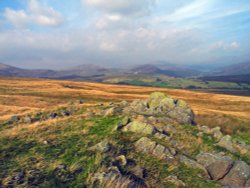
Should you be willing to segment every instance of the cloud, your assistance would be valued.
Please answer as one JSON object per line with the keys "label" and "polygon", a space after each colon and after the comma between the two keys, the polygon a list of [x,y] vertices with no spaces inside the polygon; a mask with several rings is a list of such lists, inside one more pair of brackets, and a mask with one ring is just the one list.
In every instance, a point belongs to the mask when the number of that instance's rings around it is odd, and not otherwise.
{"label": "cloud", "polygon": [[16,27],[24,27],[31,24],[35,24],[35,25],[51,27],[57,26],[61,24],[63,20],[62,19],[62,15],[51,7],[40,4],[37,0],[30,0],[28,4],[28,6],[26,10],[15,10],[8,8],[5,9],[4,14],[5,18]]}
{"label": "cloud", "polygon": [[82,2],[88,6],[89,6],[103,12],[107,14],[118,14],[126,16],[144,16],[150,13],[150,8],[154,5],[155,1],[156,0],[115,0],[117,1],[111,0],[82,0]]}
{"label": "cloud", "polygon": [[235,41],[230,43],[225,43],[224,41],[221,41],[217,42],[213,44],[208,48],[211,50],[228,50],[237,49],[241,46],[238,44],[239,43]]}

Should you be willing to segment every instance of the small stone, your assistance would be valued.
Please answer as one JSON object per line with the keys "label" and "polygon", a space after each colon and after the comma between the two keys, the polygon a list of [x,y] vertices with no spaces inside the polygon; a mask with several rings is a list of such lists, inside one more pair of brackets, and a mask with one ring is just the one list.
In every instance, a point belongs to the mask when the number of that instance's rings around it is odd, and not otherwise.
{"label": "small stone", "polygon": [[46,140],[45,140],[42,142],[46,145],[48,145],[50,143]]}
{"label": "small stone", "polygon": [[250,146],[245,143],[245,142],[237,140],[233,140],[233,145],[235,149],[236,149],[243,155],[250,153]]}
{"label": "small stone", "polygon": [[32,121],[31,117],[27,116],[25,118],[24,116],[23,122],[28,124],[32,123]]}
{"label": "small stone", "polygon": [[125,156],[123,155],[121,155],[115,158],[119,163],[120,165],[125,166],[127,165],[127,160]]}
{"label": "small stone", "polygon": [[206,126],[203,126],[199,127],[199,130],[207,134],[210,134],[211,132],[210,128]]}
{"label": "small stone", "polygon": [[221,128],[220,127],[216,127],[212,129],[211,128],[211,132],[214,138],[218,140],[220,140],[223,136],[222,131],[221,133]]}
{"label": "small stone", "polygon": [[233,147],[232,139],[230,135],[225,135],[227,136],[222,137],[220,141],[216,145],[221,147],[231,152],[232,153],[237,153],[236,149]]}
{"label": "small stone", "polygon": [[172,183],[178,187],[185,187],[185,183],[183,181],[179,180],[177,176],[171,176],[173,175],[169,176],[166,178],[166,181],[170,182],[171,183]]}
{"label": "small stone", "polygon": [[93,150],[94,150],[104,153],[109,152],[111,148],[111,144],[107,141],[109,140],[103,140],[103,141],[88,149]]}

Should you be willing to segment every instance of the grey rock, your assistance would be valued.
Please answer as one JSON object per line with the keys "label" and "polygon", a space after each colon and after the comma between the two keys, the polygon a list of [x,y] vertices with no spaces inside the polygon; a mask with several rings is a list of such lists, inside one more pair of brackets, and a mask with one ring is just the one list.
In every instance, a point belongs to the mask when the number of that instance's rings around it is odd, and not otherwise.
{"label": "grey rock", "polygon": [[201,170],[205,175],[206,176],[208,176],[208,172],[207,172],[206,168],[194,160],[187,157],[183,155],[180,155],[180,162],[181,162],[187,166],[187,167]]}
{"label": "grey rock", "polygon": [[142,179],[137,179],[129,177],[130,176],[123,175],[118,171],[120,170],[109,169],[105,172],[98,172],[92,175],[92,177],[90,181],[90,187],[102,187],[119,188],[123,187],[124,188],[148,188]]}
{"label": "grey rock", "polygon": [[236,153],[237,151],[233,146],[232,139],[230,135],[225,135],[227,136],[222,137],[220,141],[216,145],[221,147],[231,152],[232,153]]}
{"label": "grey rock", "polygon": [[234,141],[233,139],[233,145],[235,149],[239,151],[242,155],[250,153],[250,146],[245,143],[245,142],[235,139]]}
{"label": "grey rock", "polygon": [[177,176],[175,176],[171,175],[172,176],[168,176],[166,179],[166,181],[170,182],[171,183],[172,183],[178,187],[185,187],[185,183],[183,181],[179,180]]}
{"label": "grey rock", "polygon": [[206,126],[205,126],[198,127],[199,130],[207,134],[210,134],[211,132],[210,128]]}
{"label": "grey rock", "polygon": [[167,141],[168,141],[172,138],[164,134],[157,132],[159,133],[155,133],[154,136],[155,138],[159,139],[163,139]]}
{"label": "grey rock", "polygon": [[220,140],[223,136],[222,131],[221,133],[221,128],[220,127],[216,127],[212,129],[211,128],[211,132],[214,138],[218,140]]}
{"label": "grey rock", "polygon": [[145,134],[150,135],[154,134],[155,130],[154,126],[153,126],[149,124],[143,123],[138,121],[134,121],[130,123],[124,127],[122,129],[123,132],[131,132]]}
{"label": "grey rock", "polygon": [[25,118],[24,116],[23,122],[28,124],[32,123],[32,121],[31,117],[27,116]]}
{"label": "grey rock", "polygon": [[142,137],[142,138],[138,140],[135,144],[136,151],[144,153],[155,157],[161,159],[166,160],[170,160],[174,159],[174,157],[169,150],[169,149],[153,141],[146,137]]}
{"label": "grey rock", "polygon": [[234,165],[227,175],[223,178],[221,182],[223,185],[238,186],[245,186],[250,177],[250,169],[249,165],[242,161],[236,161]]}
{"label": "grey rock", "polygon": [[98,151],[104,153],[109,152],[111,148],[111,144],[107,141],[109,140],[103,140],[103,141],[95,145],[90,148],[89,149],[89,150],[93,150]]}
{"label": "grey rock", "polygon": [[119,155],[121,156],[118,156],[115,158],[117,162],[118,160],[119,164],[119,165],[124,166],[128,165],[127,164],[127,160],[125,156],[123,155]]}

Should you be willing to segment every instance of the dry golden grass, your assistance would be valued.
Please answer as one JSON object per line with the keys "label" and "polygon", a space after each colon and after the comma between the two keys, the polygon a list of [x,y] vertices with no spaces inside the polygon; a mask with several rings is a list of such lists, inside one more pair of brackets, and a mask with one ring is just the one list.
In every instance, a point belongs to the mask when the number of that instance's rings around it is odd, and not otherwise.
{"label": "dry golden grass", "polygon": [[65,105],[71,100],[80,99],[80,98],[84,99],[86,103],[91,104],[106,101],[112,101],[131,100],[141,98],[147,98],[150,93],[156,91],[160,91],[166,93],[167,95],[187,101],[194,111],[198,118],[197,119],[198,123],[205,123],[202,118],[203,116],[213,118],[213,116],[217,116],[229,118],[235,118],[249,125],[250,121],[250,97],[232,96],[228,95],[205,93],[189,91],[185,90],[160,88],[116,85],[82,82],[61,81],[55,80],[36,79],[14,78],[0,78],[0,120],[6,119],[15,114],[24,114],[49,109],[59,105]]}

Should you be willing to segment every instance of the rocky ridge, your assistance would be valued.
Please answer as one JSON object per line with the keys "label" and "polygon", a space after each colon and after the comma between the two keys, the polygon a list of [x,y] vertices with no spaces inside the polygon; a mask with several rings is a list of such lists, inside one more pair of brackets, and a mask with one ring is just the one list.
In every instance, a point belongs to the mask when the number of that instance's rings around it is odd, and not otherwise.
{"label": "rocky ridge", "polygon": [[[224,136],[219,127],[211,129],[205,126],[195,125],[194,113],[184,101],[180,100],[175,100],[159,92],[151,94],[149,100],[136,100],[129,104],[125,102],[118,106],[107,109],[105,114],[108,116],[121,114],[126,116],[121,123],[118,124],[115,130],[120,132],[137,134],[142,136],[138,140],[134,142],[133,146],[136,152],[164,161],[181,163],[190,168],[198,169],[201,173],[201,177],[218,182],[221,186],[230,187],[249,187],[250,179],[250,166],[245,162],[241,160],[236,160],[230,153],[234,154],[238,152],[244,154],[249,153],[250,149],[245,143],[233,141],[229,135]],[[198,139],[205,134],[215,140],[214,147],[219,147],[224,149],[228,152],[220,152],[216,151],[210,152],[202,151],[192,159],[189,152],[182,148],[181,144],[171,136],[177,133],[175,126],[181,126],[185,124],[188,126],[196,126],[198,131],[197,135]],[[148,187],[142,175],[138,177],[130,171],[123,174],[120,170],[120,162],[115,165],[111,165],[107,171],[92,175],[92,183],[99,184],[103,186],[118,187]],[[177,177],[170,175],[167,180],[178,186],[185,187],[185,183]],[[156,140],[164,140],[164,145]],[[126,161],[126,156],[122,156],[123,160]],[[125,161],[122,165],[126,165]]]}
{"label": "rocky ridge", "polygon": [[[197,187],[214,187],[243,188],[250,187],[250,173],[249,160],[245,160],[244,156],[250,156],[250,146],[241,140],[236,139],[229,135],[224,135],[219,127],[211,128],[206,126],[196,125],[194,113],[185,101],[174,99],[162,93],[156,92],[151,94],[147,100],[136,100],[130,103],[126,101],[118,103],[109,103],[105,104],[101,103],[95,106],[84,109],[77,109],[72,106],[55,111],[40,113],[23,117],[15,116],[11,117],[5,124],[11,126],[21,123],[28,124],[36,122],[79,115],[85,120],[103,117],[107,119],[117,117],[121,120],[115,125],[105,134],[109,135],[96,142],[89,140],[87,152],[90,156],[94,155],[98,160],[91,170],[88,171],[87,181],[82,183],[87,187],[100,187],[129,188],[136,187],[140,188],[155,187],[192,187],[191,182],[198,180]],[[3,181],[6,187],[15,187],[21,185],[38,186],[44,182],[48,177],[42,170],[34,169],[32,170],[22,170],[13,174]],[[84,170],[84,166],[80,166],[72,169],[64,164],[58,164],[53,171],[55,178],[63,184],[70,182]],[[46,140],[42,143],[48,148],[56,146]],[[82,104],[84,101],[77,101],[77,104]],[[83,137],[89,134],[87,130]]]}

